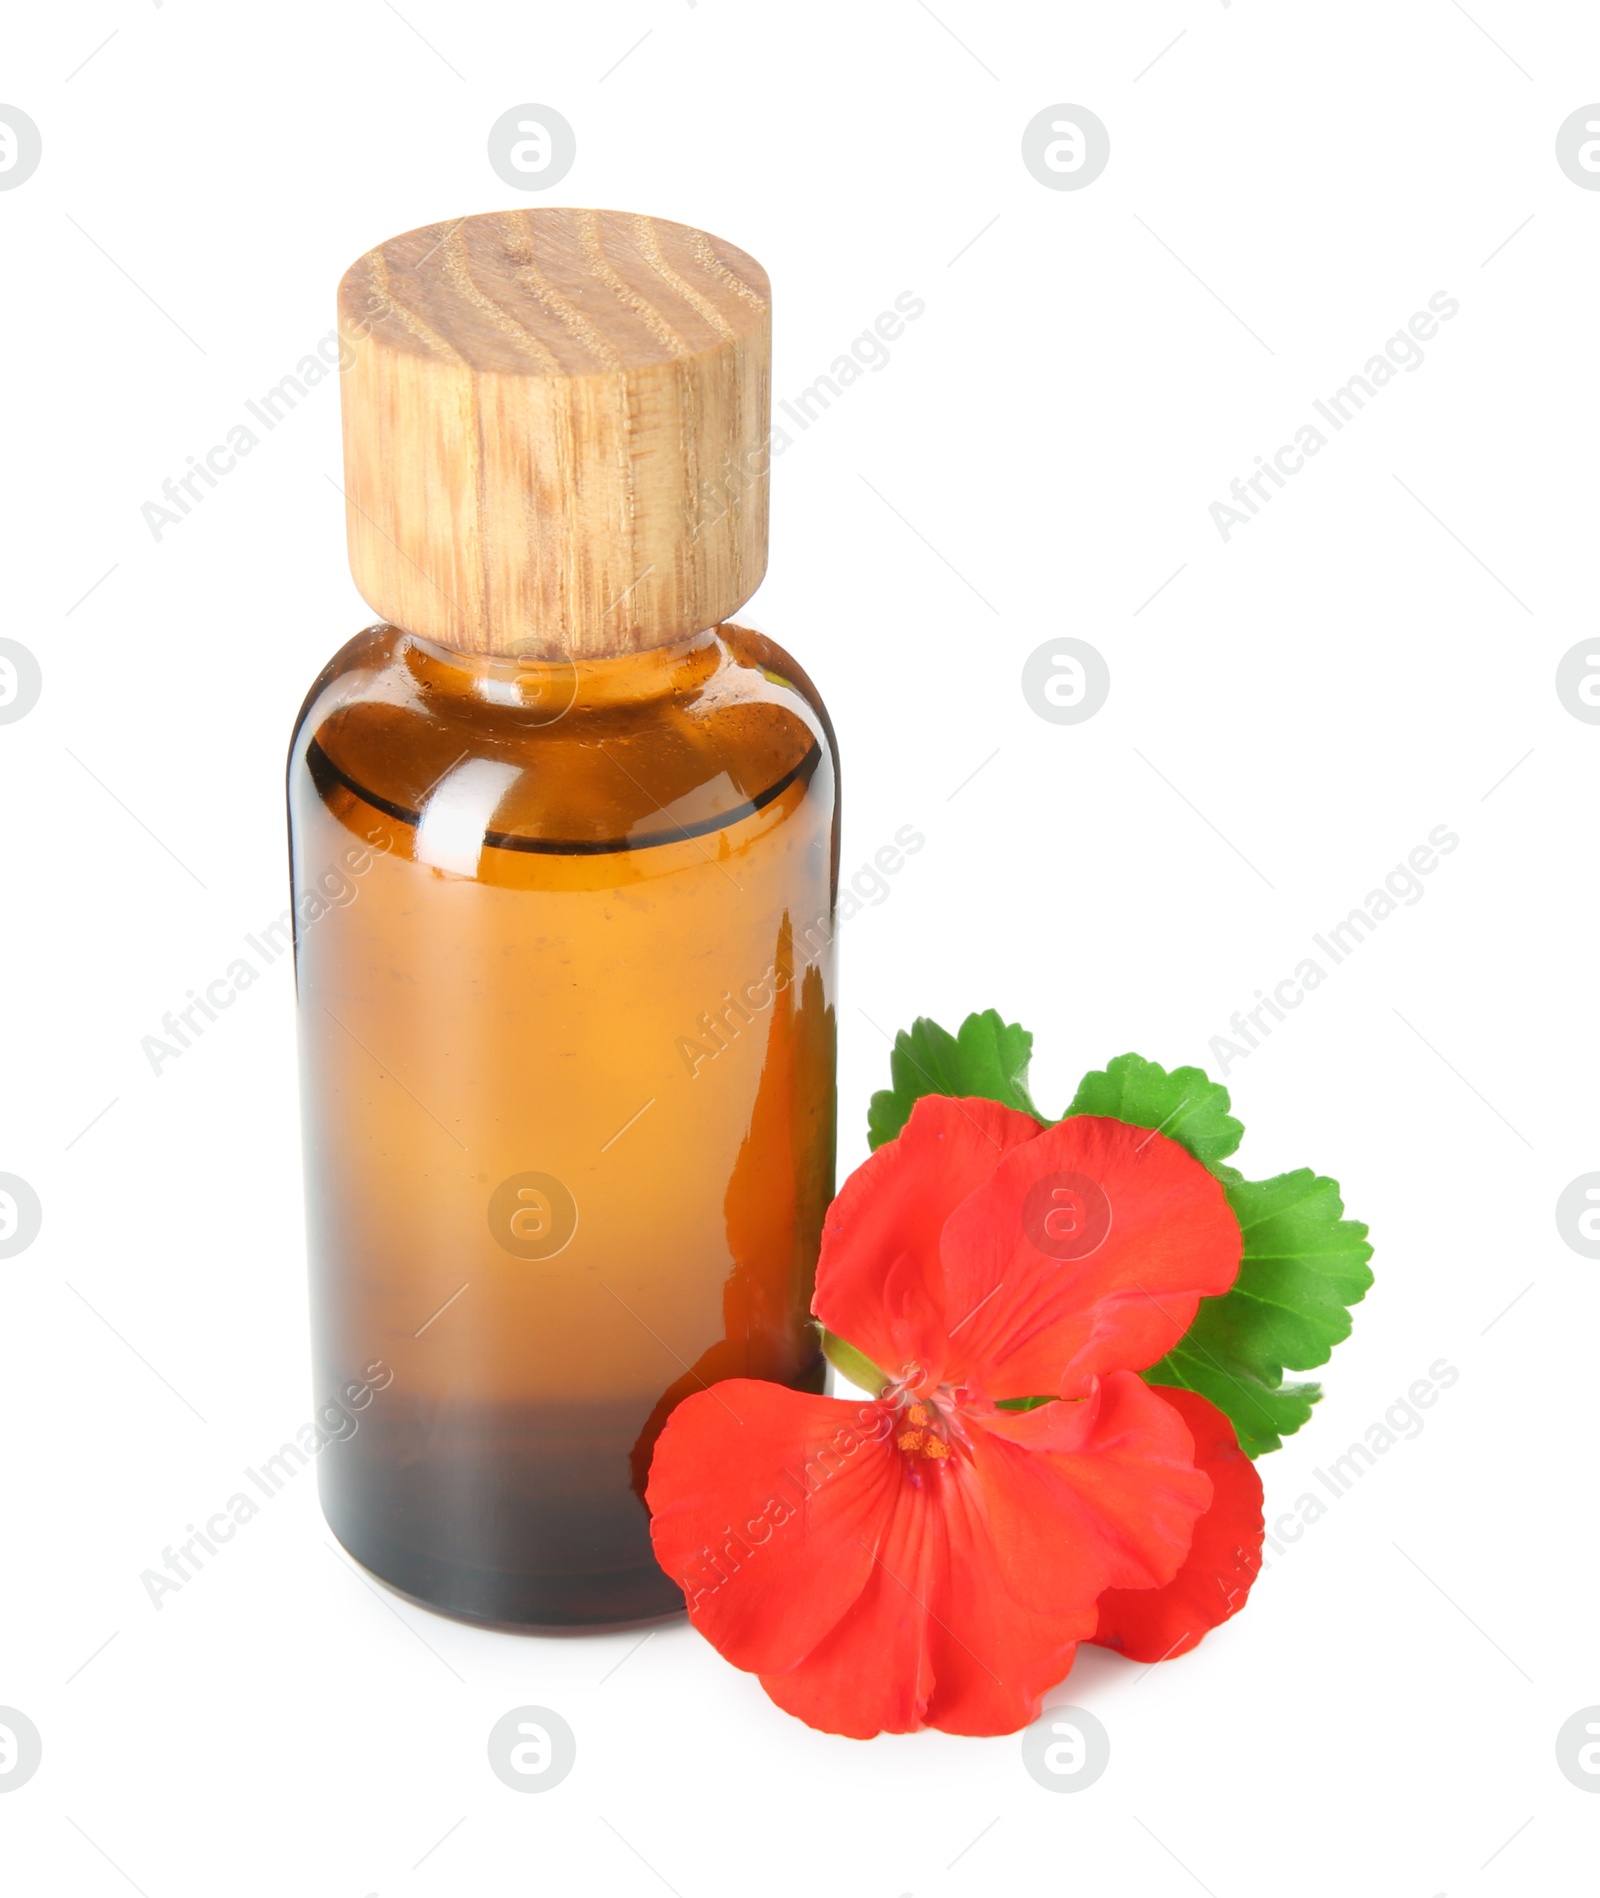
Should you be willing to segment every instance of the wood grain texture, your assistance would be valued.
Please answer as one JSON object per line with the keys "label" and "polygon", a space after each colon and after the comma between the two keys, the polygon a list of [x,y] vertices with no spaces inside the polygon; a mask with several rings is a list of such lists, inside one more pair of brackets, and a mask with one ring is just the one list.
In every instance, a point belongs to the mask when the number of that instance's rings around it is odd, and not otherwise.
{"label": "wood grain texture", "polygon": [[346,272],[339,289],[348,544],[355,584],[378,614],[409,631],[462,651],[591,657],[637,651],[694,633],[729,617],[757,588],[766,565],[770,412],[770,290],[765,271],[741,250],[690,227],[640,215],[598,210],[532,209],[476,216],[406,232],[369,251]]}

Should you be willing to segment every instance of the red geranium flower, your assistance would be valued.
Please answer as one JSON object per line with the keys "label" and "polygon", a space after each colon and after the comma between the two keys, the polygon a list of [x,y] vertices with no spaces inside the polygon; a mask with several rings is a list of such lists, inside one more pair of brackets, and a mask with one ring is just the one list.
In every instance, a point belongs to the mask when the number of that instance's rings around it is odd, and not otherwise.
{"label": "red geranium flower", "polygon": [[[1110,1119],[1080,1115],[1050,1126],[989,1101],[924,1097],[904,1130],[851,1175],[827,1215],[812,1312],[884,1371],[888,1382],[871,1402],[834,1400],[740,1378],[686,1398],[665,1425],[647,1486],[657,1560],[683,1586],[692,1621],[733,1664],[756,1673],[775,1702],[817,1728],[858,1737],[928,1725],[967,1735],[1016,1731],[1038,1715],[1042,1693],[1066,1675],[1079,1641],[1096,1639],[1147,1660],[1183,1650],[1238,1607],[1260,1561],[1260,1484],[1221,1413],[1191,1392],[1153,1390],[1137,1374],[1180,1340],[1202,1296],[1225,1293],[1238,1271],[1242,1236],[1217,1179],[1169,1138]],[[999,1399],[1058,1398],[1028,1410],[997,1409]]]}

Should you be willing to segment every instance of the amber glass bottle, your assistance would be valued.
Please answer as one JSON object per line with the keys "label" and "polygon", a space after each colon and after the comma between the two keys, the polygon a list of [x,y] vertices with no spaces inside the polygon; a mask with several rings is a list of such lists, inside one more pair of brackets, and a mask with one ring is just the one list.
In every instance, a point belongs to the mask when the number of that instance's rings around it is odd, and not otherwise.
{"label": "amber glass bottle", "polygon": [[615,213],[534,211],[411,232],[361,259],[341,288],[351,566],[384,622],[353,639],[313,687],[294,735],[289,775],[316,1391],[352,1409],[356,1426],[320,1460],[323,1506],[341,1543],[378,1576],[421,1601],[486,1622],[549,1627],[627,1623],[678,1609],[682,1595],[653,1562],[642,1495],[654,1440],[676,1400],[729,1375],[821,1388],[822,1366],[808,1312],[821,1219],[832,1192],[837,764],[827,715],[804,673],[768,640],[728,622],[764,565],[767,285],[754,261],[701,232]]}

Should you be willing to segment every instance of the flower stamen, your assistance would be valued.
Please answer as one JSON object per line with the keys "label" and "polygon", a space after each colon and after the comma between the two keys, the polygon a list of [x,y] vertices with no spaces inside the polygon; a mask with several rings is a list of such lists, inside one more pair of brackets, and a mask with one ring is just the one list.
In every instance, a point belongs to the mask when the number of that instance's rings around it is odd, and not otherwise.
{"label": "flower stamen", "polygon": [[909,1378],[888,1396],[901,1415],[902,1426],[895,1438],[897,1448],[909,1459],[946,1460],[951,1456],[951,1436],[965,1442],[965,1435],[955,1414],[953,1401],[958,1395],[945,1387],[926,1397],[913,1397],[907,1387]]}

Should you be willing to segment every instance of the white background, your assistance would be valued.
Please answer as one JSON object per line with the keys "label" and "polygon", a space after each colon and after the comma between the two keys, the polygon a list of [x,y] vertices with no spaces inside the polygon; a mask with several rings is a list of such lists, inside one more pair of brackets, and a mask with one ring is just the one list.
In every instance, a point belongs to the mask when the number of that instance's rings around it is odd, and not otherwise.
{"label": "white background", "polygon": [[[1600,94],[1600,17],[1576,5],[1181,0],[1120,9],[905,0],[515,5],[105,2],[23,10],[4,27],[0,93],[42,127],[43,165],[0,203],[5,360],[3,633],[39,656],[44,697],[0,736],[6,832],[5,1075],[0,1164],[38,1189],[43,1235],[0,1269],[0,1700],[38,1723],[45,1764],[0,1805],[5,1885],[14,1893],[283,1894],[913,1892],[1484,1894],[1590,1889],[1599,1806],[1556,1769],[1559,1725],[1600,1698],[1594,1487],[1597,1273],[1556,1232],[1558,1192],[1600,1162],[1592,1084],[1596,728],[1563,709],[1554,667],[1594,626],[1596,299],[1600,201],[1556,166],[1557,125]],[[1093,1708],[1112,1735],[1110,1770],[1067,1798],[1026,1776],[1017,1739],[829,1738],[792,1721],[688,1629],[555,1641],[480,1633],[377,1594],[329,1544],[308,1472],[158,1613],[139,1576],[306,1419],[310,1404],[289,966],[283,961],[158,1079],[139,1042],[285,904],[282,759],[297,705],[321,663],[370,618],[345,574],[333,378],[158,543],[139,512],[327,334],[341,270],[389,233],[518,200],[486,163],[488,125],[523,101],[554,105],[577,129],[578,161],[553,197],[699,223],[760,257],[777,293],[775,392],[807,386],[907,289],[927,312],[776,465],[771,575],[747,615],[808,666],[834,711],[845,759],[847,869],[914,822],[929,843],[844,935],[840,1166],[858,1164],[889,1030],[992,1005],[1036,1031],[1035,1095],[1059,1112],[1083,1070],[1122,1050],[1190,1062],[1440,823],[1460,849],[1228,1079],[1254,1177],[1306,1162],[1335,1175],[1376,1242],[1376,1280],[1308,1430],[1261,1466],[1274,1516],[1440,1357],[1460,1381],[1262,1580],[1247,1610],[1190,1657],[1149,1672],[1088,1649],[1058,1698]],[[1224,543],[1207,512],[1441,290],[1461,312],[1258,517]],[[488,1727],[525,1702],[556,1707],[578,1734],[577,1769],[538,1798],[507,1791],[486,1767]],[[1090,640],[1111,666],[1110,702],[1085,725],[1047,725],[1021,697],[1023,659],[1059,634]],[[1087,105],[1110,127],[1111,164],[1089,189],[1049,191],[1020,162],[1022,126],[1060,101]]]}

